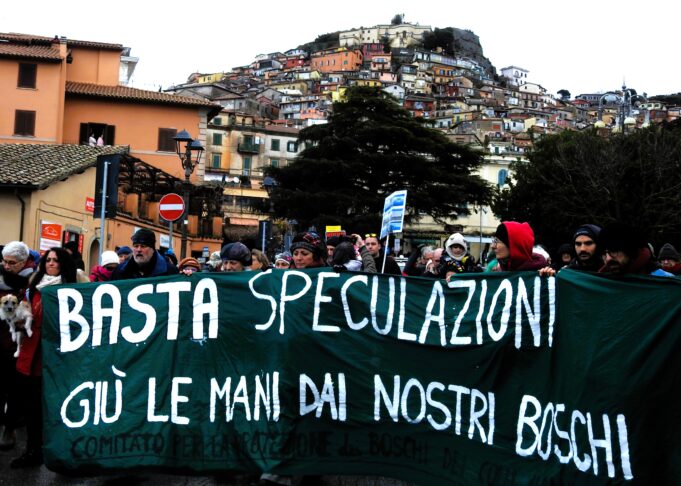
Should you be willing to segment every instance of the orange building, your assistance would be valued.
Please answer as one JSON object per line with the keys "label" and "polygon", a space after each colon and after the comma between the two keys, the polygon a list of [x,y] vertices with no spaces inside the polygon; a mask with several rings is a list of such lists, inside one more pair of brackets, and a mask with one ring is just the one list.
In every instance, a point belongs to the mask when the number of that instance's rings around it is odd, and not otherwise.
{"label": "orange building", "polygon": [[345,48],[335,48],[313,53],[311,56],[311,68],[323,72],[359,71],[363,62],[363,56],[361,50],[349,50]]}
{"label": "orange building", "polygon": [[[150,183],[146,186],[121,184],[119,200],[120,214],[127,213],[126,220],[107,221],[107,226],[127,225],[117,233],[126,235],[136,227],[147,226],[162,232],[166,227],[153,212],[162,193],[155,189],[165,186],[154,182],[158,180],[184,179],[184,172],[175,150],[174,136],[184,128],[205,147],[206,122],[221,110],[221,106],[201,99],[126,87],[120,84],[121,66],[129,51],[121,45],[19,34],[0,33],[0,144],[52,144],[64,146],[97,144],[98,138],[103,146],[125,146],[127,157],[138,162],[136,166],[144,173],[140,175]],[[208,217],[191,201],[189,220],[188,254],[199,256],[207,245],[213,251],[222,239],[221,230],[206,240],[206,231],[198,231],[198,220]],[[93,187],[74,185],[69,189],[81,195],[78,200],[93,196]],[[203,183],[205,165],[203,159],[192,174],[192,181]],[[203,189],[194,185],[191,193],[199,195]],[[107,250],[111,244],[126,244],[117,240],[105,242]],[[18,232],[28,233],[31,228],[22,228]],[[82,207],[72,209],[82,213]],[[134,211],[123,210],[134,206]],[[213,223],[213,213],[208,218]],[[50,205],[60,201],[48,201]]]}

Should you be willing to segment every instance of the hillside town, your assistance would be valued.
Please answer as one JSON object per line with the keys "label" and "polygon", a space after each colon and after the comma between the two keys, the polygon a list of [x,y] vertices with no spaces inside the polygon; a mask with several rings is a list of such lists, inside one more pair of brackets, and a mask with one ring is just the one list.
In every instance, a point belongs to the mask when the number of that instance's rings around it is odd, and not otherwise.
{"label": "hillside town", "polygon": [[[187,247],[186,254],[204,259],[225,241],[257,234],[260,222],[269,217],[253,208],[267,196],[268,180],[262,169],[289,165],[305,147],[297,140],[300,129],[328,121],[334,102],[343,101],[345,91],[352,86],[378,87],[393,96],[405,109],[457,143],[474,148],[485,156],[480,176],[503,188],[513,161],[522,161],[539,138],[566,130],[596,129],[606,135],[679,118],[681,107],[665,105],[625,86],[606,93],[550,94],[526,67],[510,65],[497,70],[483,55],[479,39],[473,32],[451,28],[454,40],[448,47],[424,48],[435,29],[396,18],[393,23],[326,34],[310,44],[286,51],[257,55],[252,63],[216,73],[190,73],[186,82],[155,92],[129,87],[139,59],[131,55],[131,48],[116,44],[23,34],[0,34],[0,78],[3,93],[0,150],[4,154],[0,170],[0,207],[9,217],[12,237],[40,247],[48,224],[56,225],[59,240],[76,240],[85,258],[94,263],[102,243],[101,229],[95,213],[95,160],[106,152],[121,157],[117,191],[107,214],[105,247],[124,245],[135,228],[146,227],[158,232],[161,247]],[[488,207],[475,207],[469,216],[454,218],[444,226],[425,217],[404,229],[402,250],[421,243],[440,245],[451,231],[459,231],[470,240],[476,253],[488,244],[498,222]],[[191,196],[185,227],[168,234],[168,222],[159,216],[159,200],[164,194],[187,190]],[[177,159],[181,152],[175,138],[183,130],[205,149],[190,171]],[[281,234],[295,231],[295,219],[278,223]]]}

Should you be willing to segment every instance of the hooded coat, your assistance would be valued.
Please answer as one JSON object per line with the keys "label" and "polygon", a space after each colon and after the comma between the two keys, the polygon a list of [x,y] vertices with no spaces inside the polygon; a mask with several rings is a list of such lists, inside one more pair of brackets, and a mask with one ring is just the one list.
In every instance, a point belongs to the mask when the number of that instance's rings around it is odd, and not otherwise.
{"label": "hooded coat", "polygon": [[534,234],[532,229],[528,223],[520,223],[512,221],[501,223],[506,229],[508,236],[509,257],[499,260],[497,271],[527,271],[538,270],[548,265],[547,261],[542,255],[533,252],[534,242]]}
{"label": "hooded coat", "polygon": [[[446,274],[452,272],[457,273],[470,273],[480,271],[480,268],[476,266],[475,258],[468,252],[467,244],[463,236],[459,233],[454,233],[449,237],[445,243],[445,249],[446,253],[441,264],[440,275],[441,278],[445,278]],[[451,248],[451,246],[455,244],[459,245],[464,248],[464,255],[457,257]]]}

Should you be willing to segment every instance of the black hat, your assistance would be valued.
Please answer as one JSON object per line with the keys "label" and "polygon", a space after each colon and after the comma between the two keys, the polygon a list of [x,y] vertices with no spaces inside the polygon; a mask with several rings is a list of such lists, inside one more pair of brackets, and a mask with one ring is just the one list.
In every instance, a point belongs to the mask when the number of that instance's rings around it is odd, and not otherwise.
{"label": "black hat", "polygon": [[586,235],[590,238],[597,244],[599,243],[600,235],[602,230],[599,226],[592,224],[586,224],[579,227],[576,231],[573,237],[573,244],[578,236]]}
{"label": "black hat", "polygon": [[132,235],[132,244],[141,244],[150,247],[155,248],[156,244],[156,238],[154,232],[146,228],[142,228]]}
{"label": "black hat", "polygon": [[326,245],[335,247],[339,245],[341,242],[341,238],[338,236],[332,236],[328,238],[327,237]]}
{"label": "black hat", "polygon": [[639,249],[647,246],[643,240],[639,231],[623,223],[615,222],[605,227],[600,233],[600,237],[602,248],[606,251],[621,251],[632,259],[638,257]]}
{"label": "black hat", "polygon": [[252,263],[252,256],[250,251],[244,244],[239,242],[231,243],[224,246],[221,251],[220,256],[223,261],[232,260],[240,262],[243,266],[250,266]]}
{"label": "black hat", "polygon": [[674,246],[669,243],[665,243],[660,250],[658,257],[659,260],[663,260],[667,259],[677,261],[681,261],[681,255],[677,251]]}

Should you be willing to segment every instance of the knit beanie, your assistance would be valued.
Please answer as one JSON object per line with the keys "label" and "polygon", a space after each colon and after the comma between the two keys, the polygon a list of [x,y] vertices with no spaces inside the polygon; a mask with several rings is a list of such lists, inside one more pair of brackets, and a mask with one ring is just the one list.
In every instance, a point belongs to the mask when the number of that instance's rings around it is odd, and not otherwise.
{"label": "knit beanie", "polygon": [[238,242],[230,243],[224,246],[221,251],[220,256],[223,261],[232,260],[240,262],[243,266],[250,266],[252,263],[252,258],[250,250],[242,243]]}
{"label": "knit beanie", "polygon": [[104,267],[107,265],[114,264],[118,265],[119,263],[119,258],[117,253],[109,250],[110,251],[104,251],[102,254],[101,266]]}
{"label": "knit beanie", "polygon": [[316,259],[321,259],[326,257],[326,246],[318,234],[314,232],[304,232],[302,233],[298,233],[294,238],[290,248],[291,253],[300,248],[310,251]]}
{"label": "knit beanie", "polygon": [[124,255],[128,255],[132,253],[132,249],[128,246],[120,246],[116,251],[119,256]]}
{"label": "knit beanie", "polygon": [[275,257],[275,265],[277,261],[282,261],[290,265],[292,258],[289,252],[284,252],[277,254]]}
{"label": "knit beanie", "polygon": [[133,244],[139,244],[147,246],[155,249],[156,244],[156,240],[155,233],[150,230],[145,228],[141,228],[134,234],[131,239]]}
{"label": "knit beanie", "polygon": [[661,248],[658,256],[658,260],[668,260],[681,261],[681,256],[677,251],[674,246],[669,243],[665,243]]}
{"label": "knit beanie", "polygon": [[583,235],[587,236],[591,239],[597,244],[599,243],[601,231],[602,231],[601,227],[591,224],[586,224],[579,227],[576,231],[573,237],[573,244],[578,236],[583,236]]}
{"label": "knit beanie", "polygon": [[199,271],[201,270],[201,266],[197,260],[191,257],[187,257],[183,259],[179,262],[179,264],[178,268],[181,272],[184,268],[191,267],[192,267]]}

